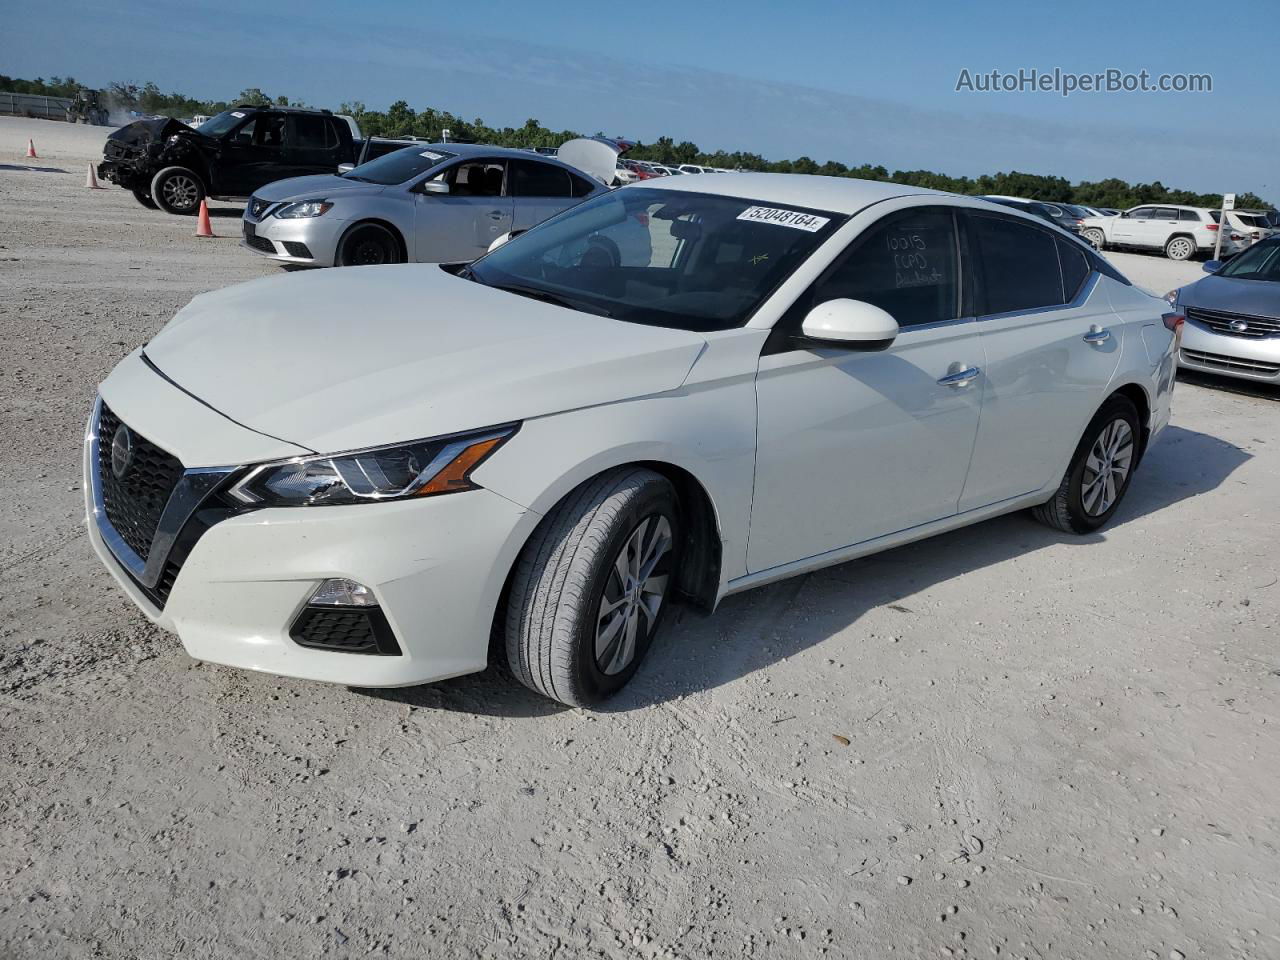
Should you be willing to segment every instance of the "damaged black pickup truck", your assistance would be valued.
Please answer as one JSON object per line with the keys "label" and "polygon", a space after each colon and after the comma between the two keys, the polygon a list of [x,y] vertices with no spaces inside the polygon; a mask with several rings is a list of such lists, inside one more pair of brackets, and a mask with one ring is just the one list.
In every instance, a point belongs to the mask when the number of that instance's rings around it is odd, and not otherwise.
{"label": "damaged black pickup truck", "polygon": [[195,214],[202,199],[244,200],[267,182],[299,176],[337,173],[339,165],[355,163],[362,150],[359,132],[352,121],[324,110],[275,107],[238,106],[220,113],[194,129],[176,120],[165,118],[138,120],[109,135],[97,176],[131,190],[140,203],[179,215]]}

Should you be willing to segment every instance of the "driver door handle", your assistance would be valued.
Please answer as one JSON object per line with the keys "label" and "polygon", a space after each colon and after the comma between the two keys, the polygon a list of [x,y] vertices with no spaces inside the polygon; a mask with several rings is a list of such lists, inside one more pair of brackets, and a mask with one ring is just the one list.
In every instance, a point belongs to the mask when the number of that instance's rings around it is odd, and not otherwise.
{"label": "driver door handle", "polygon": [[969,367],[947,375],[941,378],[937,381],[938,384],[957,388],[967,386],[979,377],[981,373],[980,368],[974,367]]}
{"label": "driver door handle", "polygon": [[500,210],[490,210],[489,213],[490,218],[496,220],[500,220],[504,218],[504,213]]}

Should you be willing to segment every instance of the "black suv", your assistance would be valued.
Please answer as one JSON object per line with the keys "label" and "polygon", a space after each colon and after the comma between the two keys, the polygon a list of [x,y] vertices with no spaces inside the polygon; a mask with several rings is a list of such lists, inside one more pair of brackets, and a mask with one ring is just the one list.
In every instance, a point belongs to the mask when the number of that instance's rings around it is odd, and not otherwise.
{"label": "black suv", "polygon": [[175,214],[195,214],[203,198],[243,200],[268,182],[307,174],[335,174],[340,164],[356,162],[358,148],[347,120],[328,111],[278,107],[236,106],[215,116],[194,130],[179,121],[162,117],[135,121],[109,135],[97,175],[132,191],[141,204]]}

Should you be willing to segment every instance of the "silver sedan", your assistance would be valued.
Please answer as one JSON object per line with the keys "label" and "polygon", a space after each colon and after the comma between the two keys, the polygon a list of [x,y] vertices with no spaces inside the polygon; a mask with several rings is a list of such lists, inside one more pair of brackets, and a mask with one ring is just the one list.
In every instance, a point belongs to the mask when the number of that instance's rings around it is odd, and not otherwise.
{"label": "silver sedan", "polygon": [[479,258],[500,235],[523,230],[607,188],[582,170],[552,158],[520,150],[472,144],[420,144],[390,153],[339,175],[308,176],[278,181],[262,187],[251,197],[244,212],[242,246],[283,263],[311,266],[339,266],[407,262],[461,262]]}

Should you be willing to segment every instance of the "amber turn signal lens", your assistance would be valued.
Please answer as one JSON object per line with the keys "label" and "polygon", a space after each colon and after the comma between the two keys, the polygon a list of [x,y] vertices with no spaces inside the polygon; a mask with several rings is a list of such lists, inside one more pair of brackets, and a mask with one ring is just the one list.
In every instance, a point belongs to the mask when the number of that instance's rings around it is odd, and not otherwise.
{"label": "amber turn signal lens", "polygon": [[416,492],[416,496],[422,496],[468,490],[475,486],[469,479],[470,473],[498,446],[507,439],[506,435],[483,440],[468,447],[463,451],[424,486]]}

